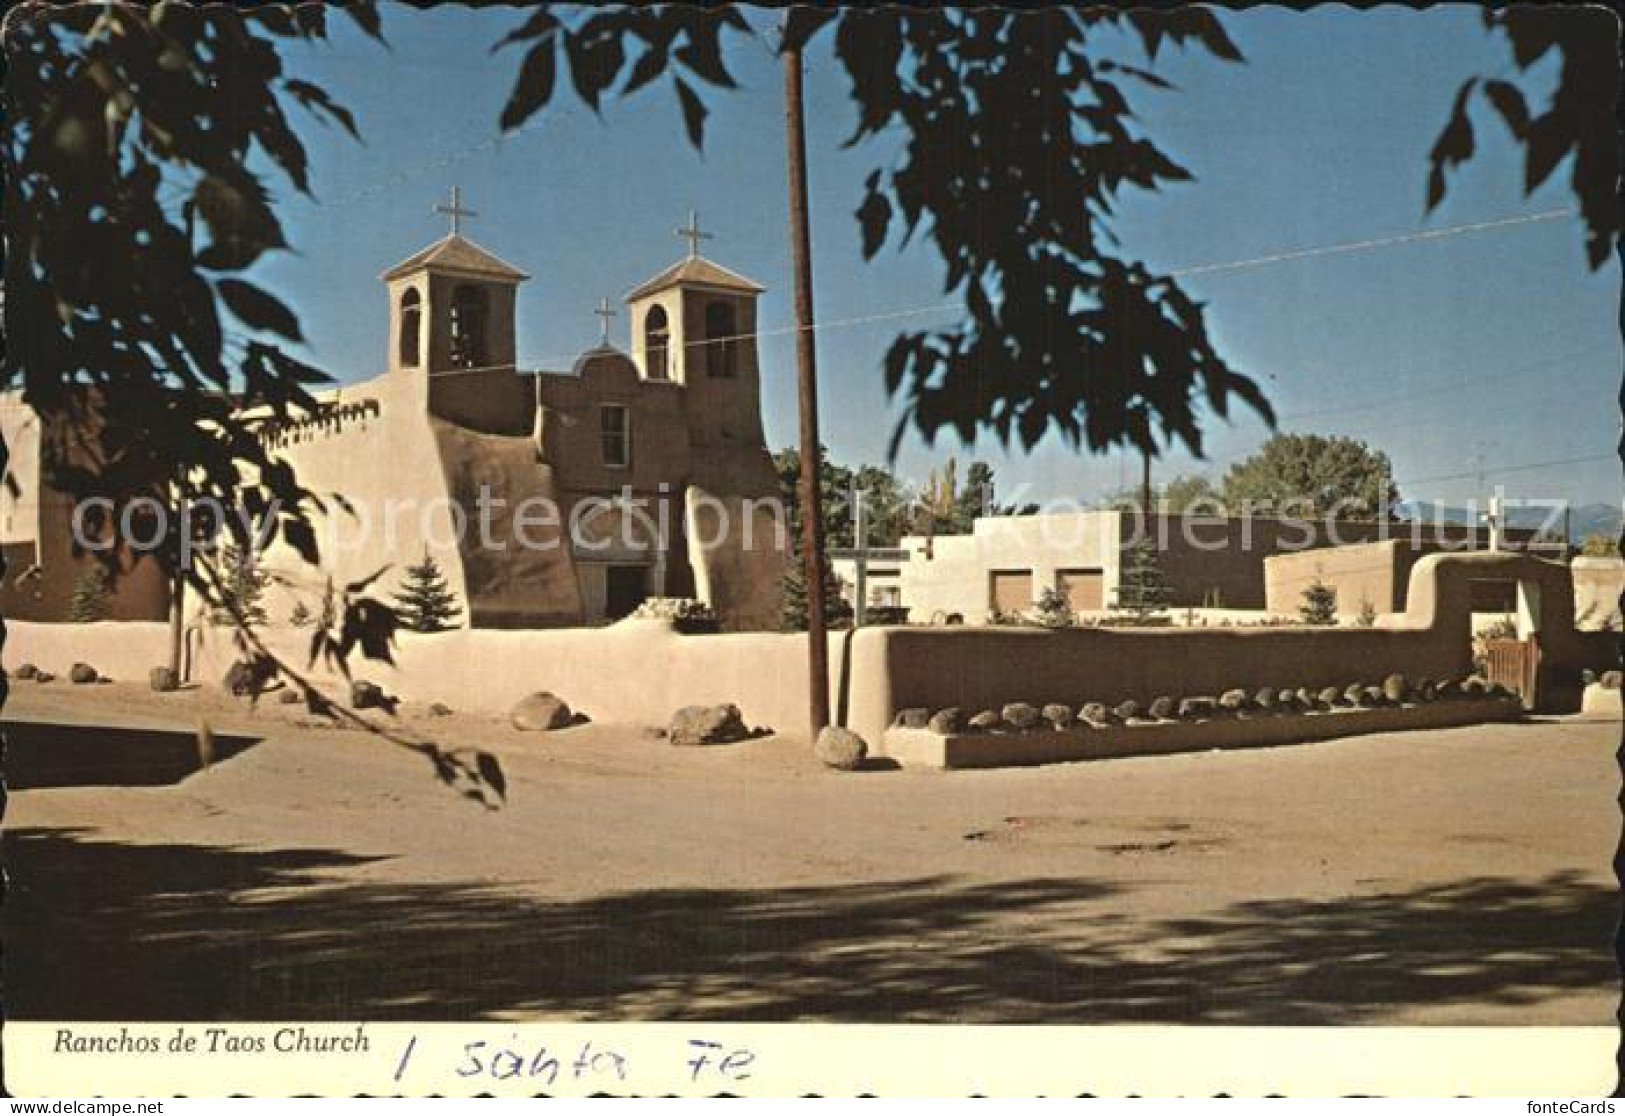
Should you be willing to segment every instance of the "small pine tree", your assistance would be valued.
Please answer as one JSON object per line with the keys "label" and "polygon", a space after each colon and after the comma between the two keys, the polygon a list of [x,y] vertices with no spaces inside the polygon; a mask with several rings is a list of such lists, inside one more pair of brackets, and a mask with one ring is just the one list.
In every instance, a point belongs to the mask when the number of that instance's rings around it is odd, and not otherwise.
{"label": "small pine tree", "polygon": [[1337,594],[1335,589],[1316,578],[1302,592],[1302,603],[1299,610],[1303,623],[1316,626],[1327,626],[1336,624]]}
{"label": "small pine tree", "polygon": [[315,620],[315,616],[304,601],[297,601],[290,613],[289,621],[292,626],[301,628],[311,626]]}
{"label": "small pine tree", "polygon": [[[781,628],[786,631],[803,631],[807,630],[808,608],[805,577],[800,553],[792,552],[786,564],[781,593]],[[852,619],[852,608],[842,599],[840,582],[827,558],[823,565],[824,611],[826,628],[839,627]]]}
{"label": "small pine tree", "polygon": [[431,633],[452,629],[462,611],[438,563],[425,551],[422,562],[406,568],[401,589],[394,595],[401,625],[412,631]]}
{"label": "small pine tree", "polygon": [[75,623],[90,623],[106,619],[111,614],[112,598],[107,571],[99,562],[93,561],[82,570],[75,581],[69,606],[68,621]]}
{"label": "small pine tree", "polygon": [[1065,628],[1073,626],[1075,618],[1070,602],[1064,593],[1055,587],[1050,586],[1043,589],[1034,609],[1036,621],[1042,626],[1052,628]]}
{"label": "small pine tree", "polygon": [[1138,621],[1143,621],[1168,605],[1172,595],[1172,590],[1163,572],[1155,545],[1149,537],[1139,540],[1124,551],[1117,592],[1117,607],[1129,613]]}
{"label": "small pine tree", "polygon": [[223,598],[211,613],[212,622],[217,625],[235,624],[237,614],[250,626],[265,625],[269,620],[263,604],[264,592],[272,580],[261,568],[252,554],[245,554],[234,544],[227,544],[219,554],[219,590]]}

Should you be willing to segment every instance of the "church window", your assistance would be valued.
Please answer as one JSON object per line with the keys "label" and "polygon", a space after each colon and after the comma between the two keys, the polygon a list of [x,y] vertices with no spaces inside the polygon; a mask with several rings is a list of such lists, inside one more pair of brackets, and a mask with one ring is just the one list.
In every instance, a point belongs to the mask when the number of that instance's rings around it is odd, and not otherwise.
{"label": "church window", "polygon": [[661,306],[655,306],[647,314],[645,320],[645,360],[648,378],[662,380],[668,379],[669,326],[666,312]]}
{"label": "church window", "polygon": [[733,305],[726,302],[711,302],[705,309],[706,360],[707,374],[713,378],[733,378],[737,373],[736,364],[738,343],[736,321]]}
{"label": "church window", "polygon": [[484,366],[486,358],[485,334],[486,320],[486,292],[481,288],[469,285],[459,285],[453,292],[450,313],[450,365],[459,368],[475,368]]}
{"label": "church window", "polygon": [[629,409],[624,405],[607,404],[600,407],[603,461],[607,467],[627,467],[630,463]]}
{"label": "church window", "polygon": [[420,364],[421,302],[421,298],[417,290],[409,289],[402,296],[400,306],[399,335],[399,364],[404,367],[411,367]]}

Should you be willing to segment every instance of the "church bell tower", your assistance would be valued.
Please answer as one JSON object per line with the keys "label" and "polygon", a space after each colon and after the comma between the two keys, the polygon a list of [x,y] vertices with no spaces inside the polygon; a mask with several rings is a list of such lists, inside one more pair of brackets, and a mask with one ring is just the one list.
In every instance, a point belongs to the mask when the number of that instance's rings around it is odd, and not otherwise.
{"label": "church bell tower", "polygon": [[451,216],[451,232],[382,274],[390,302],[388,371],[424,376],[479,369],[513,369],[515,364],[515,305],[518,286],[528,275],[462,235],[461,219],[478,215],[463,207],[460,189],[453,188],[449,205],[436,205],[436,211]]}
{"label": "church bell tower", "polygon": [[686,256],[625,295],[632,326],[632,357],[644,381],[670,381],[685,387],[691,442],[697,446],[716,444],[757,445],[762,441],[757,343],[757,302],[765,287],[698,254],[699,241],[712,237],[699,229],[697,214],[690,213],[688,224],[673,231],[690,243]]}

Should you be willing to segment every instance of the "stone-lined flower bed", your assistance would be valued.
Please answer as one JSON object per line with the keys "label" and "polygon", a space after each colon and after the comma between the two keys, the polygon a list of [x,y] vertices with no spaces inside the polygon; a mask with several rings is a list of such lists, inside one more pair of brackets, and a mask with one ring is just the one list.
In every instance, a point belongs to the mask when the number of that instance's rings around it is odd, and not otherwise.
{"label": "stone-lined flower bed", "polygon": [[1413,685],[1396,673],[1378,683],[1352,683],[1343,687],[1235,689],[1216,696],[1158,697],[1151,701],[1087,702],[1075,709],[1060,702],[1039,707],[1022,701],[968,714],[958,708],[902,710],[885,737],[883,753],[906,763],[940,767],[1002,766],[1115,756],[1279,744],[1398,729],[1446,726],[1516,718],[1522,711],[1516,694],[1475,676],[1440,684],[1426,679]]}

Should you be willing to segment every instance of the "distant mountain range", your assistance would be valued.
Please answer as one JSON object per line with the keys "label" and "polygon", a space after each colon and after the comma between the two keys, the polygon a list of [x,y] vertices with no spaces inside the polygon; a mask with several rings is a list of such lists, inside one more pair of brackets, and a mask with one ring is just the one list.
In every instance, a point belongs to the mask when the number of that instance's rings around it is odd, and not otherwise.
{"label": "distant mountain range", "polygon": [[[1613,538],[1619,537],[1625,516],[1620,506],[1598,503],[1573,506],[1569,513],[1569,540],[1577,544],[1590,535],[1600,534]],[[1402,501],[1399,506],[1400,514],[1408,518],[1464,524],[1481,522],[1482,508],[1472,513],[1468,509],[1419,501]],[[1552,512],[1551,507],[1528,507],[1514,506],[1507,509],[1508,527],[1536,529],[1545,525]],[[1563,528],[1560,516],[1552,524],[1552,529],[1560,532]]]}

